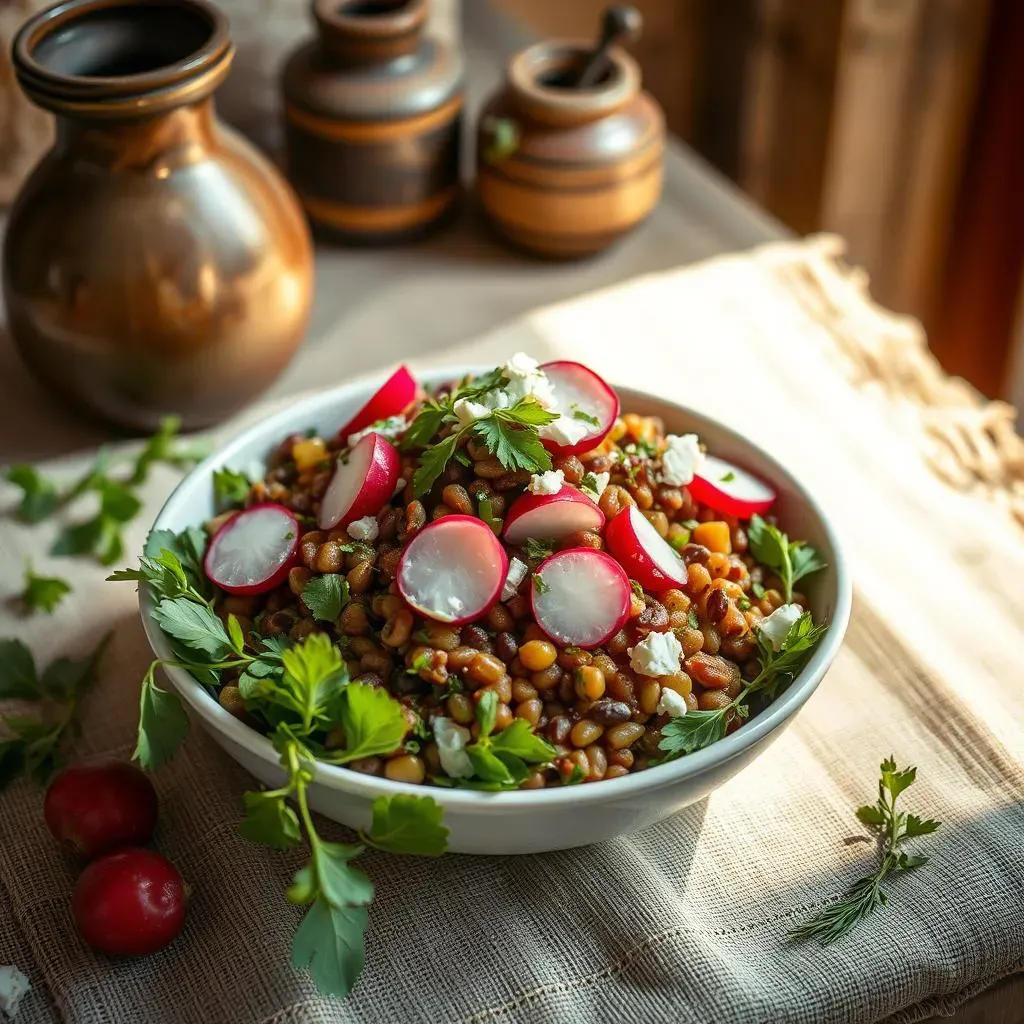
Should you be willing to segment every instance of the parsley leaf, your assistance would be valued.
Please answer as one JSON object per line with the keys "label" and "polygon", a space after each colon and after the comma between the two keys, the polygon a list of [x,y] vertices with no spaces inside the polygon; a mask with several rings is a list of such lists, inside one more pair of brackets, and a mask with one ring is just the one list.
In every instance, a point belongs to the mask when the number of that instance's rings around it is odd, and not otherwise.
{"label": "parsley leaf", "polygon": [[720,482],[731,482],[735,480],[736,476],[735,471],[729,471],[720,478]]}
{"label": "parsley leaf", "polygon": [[887,903],[887,895],[882,885],[888,878],[914,869],[928,863],[928,856],[909,855],[900,849],[905,840],[931,834],[940,827],[940,822],[896,811],[896,799],[916,780],[916,768],[898,769],[892,756],[881,762],[877,804],[859,808],[856,813],[858,819],[874,831],[880,842],[879,865],[873,873],[855,883],[840,899],[789,932],[790,936],[798,940],[814,938],[827,945],[842,937],[877,909]]}
{"label": "parsley leaf", "polygon": [[239,826],[241,834],[251,841],[277,849],[286,849],[296,845],[301,841],[301,829],[298,817],[286,800],[287,790],[247,792],[243,796],[246,816]]}
{"label": "parsley leaf", "polygon": [[318,621],[334,622],[339,616],[349,600],[349,584],[341,574],[326,574],[311,579],[302,592],[302,601]]}
{"label": "parsley leaf", "polygon": [[187,599],[180,598],[172,600],[161,600],[153,611],[154,618],[164,632],[182,642],[191,649],[208,655],[215,660],[222,660],[234,650],[224,625],[210,608]]}
{"label": "parsley leaf", "polygon": [[459,434],[452,434],[440,442],[426,449],[419,458],[418,466],[414,474],[412,483],[414,495],[421,496],[429,492],[434,483],[442,473],[447,463],[454,453],[459,439]]}
{"label": "parsley leaf", "polygon": [[786,534],[755,513],[748,525],[748,540],[751,552],[757,561],[767,566],[777,573],[783,585],[785,599],[788,603],[792,599],[794,586],[797,581],[826,567],[826,563],[822,561],[815,550],[802,541],[790,542]]}
{"label": "parsley leaf", "polygon": [[212,449],[212,440],[205,438],[197,438],[179,445],[178,433],[182,422],[178,416],[169,416],[162,419],[155,434],[149,438],[135,460],[133,471],[128,483],[134,487],[144,483],[152,466],[158,463],[163,463],[179,469],[186,468],[206,457]]}
{"label": "parsley leaf", "polygon": [[630,579],[629,581],[632,593],[641,601],[645,601],[645,594],[642,586],[636,579]]}
{"label": "parsley leaf", "polygon": [[600,427],[601,423],[598,417],[587,413],[573,404],[571,407],[571,414],[573,419],[580,420],[596,427]]}
{"label": "parsley leaf", "polygon": [[221,467],[213,471],[213,485],[215,501],[218,508],[227,508],[244,504],[249,495],[252,484],[248,477],[243,473],[227,467]]}
{"label": "parsley leaf", "polygon": [[5,699],[36,700],[40,697],[41,693],[32,654],[22,641],[8,638],[0,638],[0,700]]}
{"label": "parsley leaf", "polygon": [[334,905],[322,897],[316,899],[295,933],[292,945],[292,965],[297,969],[308,969],[319,992],[325,996],[344,997],[349,993],[361,974],[365,961],[364,935],[368,918],[367,906]]}
{"label": "parsley leaf", "polygon": [[53,514],[60,502],[60,496],[55,484],[41,475],[35,467],[30,464],[20,464],[9,467],[5,472],[6,479],[22,490],[22,496],[17,512],[18,518],[27,523],[38,523]]}
{"label": "parsley leaf", "polygon": [[394,853],[427,856],[441,856],[446,850],[449,831],[443,824],[443,808],[431,797],[406,794],[377,797],[373,804],[373,819],[369,832],[360,834],[364,842],[376,848]]}
{"label": "parsley leaf", "polygon": [[153,662],[143,680],[140,696],[140,712],[136,746],[133,757],[144,770],[153,770],[171,758],[188,733],[189,721],[178,696],[162,689],[156,685],[154,674],[157,663]]}
{"label": "parsley leaf", "polygon": [[493,505],[490,497],[484,496],[478,498],[478,510],[479,518],[487,524],[496,535],[500,536],[503,524],[503,520],[495,516],[493,510]]}
{"label": "parsley leaf", "polygon": [[27,612],[42,611],[51,615],[63,599],[71,590],[71,585],[59,577],[47,577],[36,575],[29,564],[26,569],[24,588],[19,599]]}
{"label": "parsley leaf", "polygon": [[544,447],[536,430],[528,430],[526,426],[551,422],[556,417],[542,408],[537,402],[524,400],[510,409],[495,411],[490,417],[475,421],[472,426],[475,434],[507,470],[539,472],[551,469],[552,464],[550,455]]}
{"label": "parsley leaf", "polygon": [[757,676],[745,685],[739,694],[728,704],[720,709],[691,711],[670,720],[663,728],[659,749],[665,752],[664,760],[669,760],[705,747],[721,739],[734,715],[745,718],[749,715],[748,697],[755,693],[763,692],[772,700],[780,687],[787,684],[799,673],[813,648],[827,629],[827,624],[814,625],[810,613],[806,611],[789,630],[780,650],[776,653],[759,632],[757,639],[762,667]]}
{"label": "parsley leaf", "polygon": [[547,593],[550,589],[550,587],[544,580],[540,573],[532,573],[532,582],[534,590],[539,594]]}
{"label": "parsley leaf", "polygon": [[765,588],[761,583],[754,581],[751,586],[751,590],[757,600],[761,600],[765,595]]}
{"label": "parsley leaf", "polygon": [[409,728],[401,706],[386,690],[365,684],[351,683],[346,688],[339,709],[339,716],[346,742],[344,749],[331,751],[324,759],[330,763],[343,764],[367,757],[391,753],[401,745]]}

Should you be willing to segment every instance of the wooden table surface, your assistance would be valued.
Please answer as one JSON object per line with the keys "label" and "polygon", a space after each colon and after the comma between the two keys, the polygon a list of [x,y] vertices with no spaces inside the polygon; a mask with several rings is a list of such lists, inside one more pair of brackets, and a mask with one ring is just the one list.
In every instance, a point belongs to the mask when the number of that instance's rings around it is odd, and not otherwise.
{"label": "wooden table surface", "polygon": [[[320,249],[317,260],[317,294],[307,346],[342,360],[353,375],[384,368],[373,344],[382,329],[415,334],[424,354],[466,341],[534,308],[582,294],[645,273],[658,271],[783,237],[785,230],[680,144],[672,144],[667,155],[665,197],[652,219],[613,251],[587,262],[568,264],[532,262],[509,252],[486,233],[470,205],[454,228],[415,247],[391,250]],[[109,430],[84,423],[61,408],[29,379],[0,328],[0,373],[9,385],[0,412],[0,460],[61,454],[109,440]],[[529,41],[525,32],[497,14],[485,0],[464,0],[463,9],[464,42],[470,74],[470,115],[502,77],[504,56]],[[952,1019],[959,1024],[1019,1024],[1024,1021],[1024,981],[1018,976],[973,999]],[[270,392],[283,394],[317,385],[295,364]],[[275,146],[273,121],[251,115],[244,120],[262,144]],[[300,360],[308,368],[316,362]]]}

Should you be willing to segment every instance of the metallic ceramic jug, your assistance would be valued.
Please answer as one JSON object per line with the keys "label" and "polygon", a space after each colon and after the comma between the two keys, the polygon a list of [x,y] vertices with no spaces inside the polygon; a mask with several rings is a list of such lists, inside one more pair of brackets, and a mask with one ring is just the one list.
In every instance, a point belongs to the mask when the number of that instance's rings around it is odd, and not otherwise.
{"label": "metallic ceramic jug", "polygon": [[234,54],[223,13],[205,0],[66,0],[28,21],[15,39],[13,57],[19,82],[31,101],[57,115],[57,140],[26,183],[12,211],[4,249],[3,284],[10,331],[25,361],[38,378],[76,405],[122,425],[150,430],[164,414],[179,413],[188,427],[221,420],[268,386],[289,361],[303,337],[311,304],[313,271],[310,236],[294,194],[270,163],[215,117],[211,95],[227,74]]}

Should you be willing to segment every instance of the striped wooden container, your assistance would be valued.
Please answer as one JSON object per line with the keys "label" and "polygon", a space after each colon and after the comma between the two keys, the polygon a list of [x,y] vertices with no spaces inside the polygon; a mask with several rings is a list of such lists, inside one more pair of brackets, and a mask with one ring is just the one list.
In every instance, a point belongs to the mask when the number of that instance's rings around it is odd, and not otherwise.
{"label": "striped wooden container", "polygon": [[661,194],[665,140],[664,118],[658,104],[641,89],[640,72],[634,60],[621,50],[612,50],[610,69],[595,87],[581,90],[564,86],[586,51],[583,45],[544,42],[522,52],[511,59],[505,86],[489,101],[481,118],[477,141],[477,190],[485,214],[500,234],[515,245],[542,256],[563,259],[586,257],[606,248],[642,222],[653,211]]}
{"label": "striped wooden container", "polygon": [[457,48],[424,32],[429,0],[314,0],[313,7],[319,30],[318,37],[293,54],[283,72],[288,172],[313,226],[323,236],[354,243],[381,243],[404,240],[424,233],[447,218],[459,199],[459,160],[463,99],[463,67]]}

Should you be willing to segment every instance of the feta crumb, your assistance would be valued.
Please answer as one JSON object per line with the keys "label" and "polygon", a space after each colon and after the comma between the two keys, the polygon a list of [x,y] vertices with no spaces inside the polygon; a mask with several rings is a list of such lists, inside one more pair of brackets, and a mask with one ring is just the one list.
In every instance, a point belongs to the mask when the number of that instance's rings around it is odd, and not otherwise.
{"label": "feta crumb", "polygon": [[700,449],[697,435],[693,434],[679,435],[668,435],[666,439],[667,447],[662,456],[662,467],[661,480],[665,483],[677,486],[689,484],[704,461],[704,454]]}
{"label": "feta crumb", "polygon": [[590,424],[561,413],[556,420],[539,428],[540,436],[561,445],[573,445],[579,443],[592,429]]}
{"label": "feta crumb", "polygon": [[0,966],[0,1016],[13,1021],[19,1010],[19,1005],[21,1001],[31,988],[27,977],[15,966]]}
{"label": "feta crumb", "polygon": [[361,439],[371,433],[378,433],[390,440],[394,440],[398,435],[404,432],[408,425],[407,420],[401,414],[377,421],[365,428],[347,436],[347,445],[350,449]]}
{"label": "feta crumb", "polygon": [[501,597],[502,602],[509,600],[517,594],[519,587],[529,571],[527,565],[516,557],[511,557]]}
{"label": "feta crumb", "polygon": [[594,479],[594,484],[593,488],[581,484],[581,490],[596,501],[598,501],[610,482],[610,473],[604,472],[602,473],[591,474]]}
{"label": "feta crumb", "polygon": [[522,352],[518,352],[507,361],[504,367],[504,375],[511,380],[517,378],[525,378],[538,373],[539,365],[537,360]]}
{"label": "feta crumb", "polygon": [[685,700],[677,691],[663,686],[656,710],[658,714],[666,714],[673,718],[685,715],[689,709]]}
{"label": "feta crumb", "polygon": [[407,480],[403,477],[401,477],[397,480],[393,494],[393,497],[401,492],[407,485]]}
{"label": "feta crumb", "polygon": [[453,595],[447,597],[446,602],[449,610],[454,618],[461,614],[465,607],[465,603],[459,598]]}
{"label": "feta crumb", "polygon": [[371,542],[377,539],[379,531],[377,520],[374,516],[366,516],[349,524],[347,531],[348,535],[355,540],[365,542]]}
{"label": "feta crumb", "polygon": [[454,403],[453,411],[458,420],[460,426],[466,426],[479,419],[487,417],[491,414],[492,409],[481,403],[465,399],[459,399]]}
{"label": "feta crumb", "polygon": [[[545,408],[552,408],[555,404],[554,387],[543,371],[537,368],[536,361],[526,357],[522,357],[532,364],[532,369],[525,373],[526,363],[521,362],[514,367],[512,363],[523,354],[519,354],[503,368],[509,382],[504,388],[494,394],[504,397],[511,405],[526,397],[531,396]],[[492,396],[488,395],[485,400]]]}
{"label": "feta crumb", "polygon": [[528,487],[529,492],[538,495],[546,495],[557,494],[561,489],[564,483],[564,473],[560,470],[554,470],[532,475]]}
{"label": "feta crumb", "polygon": [[680,669],[683,650],[679,640],[673,632],[651,632],[634,647],[628,650],[630,657],[630,666],[632,670],[641,674],[654,677],[674,674]]}
{"label": "feta crumb", "polygon": [[471,737],[470,730],[456,724],[446,717],[435,717],[432,724],[441,766],[448,776],[454,778],[470,778],[474,773],[473,764],[465,749]]}
{"label": "feta crumb", "polygon": [[757,623],[757,627],[775,652],[780,651],[792,626],[802,617],[803,611],[799,605],[793,604],[784,604]]}

